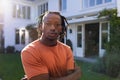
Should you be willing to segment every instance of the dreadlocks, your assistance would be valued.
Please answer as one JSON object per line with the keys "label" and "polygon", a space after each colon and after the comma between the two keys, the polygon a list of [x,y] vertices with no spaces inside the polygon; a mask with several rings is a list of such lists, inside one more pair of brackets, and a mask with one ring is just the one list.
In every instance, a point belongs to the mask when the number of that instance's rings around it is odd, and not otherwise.
{"label": "dreadlocks", "polygon": [[[64,37],[67,31],[67,28],[69,24],[68,23],[65,17],[63,16],[58,12],[50,12],[48,11],[44,13],[38,17],[38,21],[37,26],[39,27],[41,25],[43,21],[43,17],[47,14],[56,14],[60,16],[61,18],[62,32],[60,34],[59,40],[61,41]],[[38,37],[42,36],[41,35],[41,32],[38,28]],[[67,25],[66,26],[66,24],[67,24]]]}

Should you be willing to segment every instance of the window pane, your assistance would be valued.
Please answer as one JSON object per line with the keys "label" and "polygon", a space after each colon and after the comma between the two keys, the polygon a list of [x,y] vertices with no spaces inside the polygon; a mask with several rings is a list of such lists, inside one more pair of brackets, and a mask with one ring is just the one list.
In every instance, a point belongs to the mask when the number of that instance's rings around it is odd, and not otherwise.
{"label": "window pane", "polygon": [[89,0],[83,0],[83,8],[88,8],[88,6]]}
{"label": "window pane", "polygon": [[66,10],[67,2],[66,0],[61,0],[61,5],[62,9],[61,7],[62,10]]}
{"label": "window pane", "polygon": [[13,17],[16,17],[16,12],[17,8],[16,10],[16,5],[13,5]]}
{"label": "window pane", "polygon": [[77,47],[82,47],[82,26],[80,25],[78,25],[77,30]]}
{"label": "window pane", "polygon": [[77,31],[80,32],[82,31],[82,28],[80,24],[77,28]]}
{"label": "window pane", "polygon": [[105,45],[108,41],[108,33],[102,33],[102,49],[105,49]]}
{"label": "window pane", "polygon": [[45,3],[38,6],[38,16],[43,13],[47,11],[48,11],[48,3]]}
{"label": "window pane", "polygon": [[24,44],[25,44],[25,30],[22,30],[21,35],[21,43]]}
{"label": "window pane", "polygon": [[104,0],[96,0],[96,5],[102,4],[103,2],[102,1]]}
{"label": "window pane", "polygon": [[22,18],[26,19],[25,18],[26,14],[26,9],[24,5],[22,8]]}
{"label": "window pane", "polygon": [[20,5],[15,6],[17,7],[17,18],[21,18],[21,12]]}
{"label": "window pane", "polygon": [[110,2],[112,2],[112,0],[105,0],[105,3]]}
{"label": "window pane", "polygon": [[95,0],[89,0],[89,4],[90,8],[91,6],[95,6]]}
{"label": "window pane", "polygon": [[42,14],[41,13],[41,5],[39,5],[38,8],[38,15]]}
{"label": "window pane", "polygon": [[43,14],[45,11],[45,4],[43,4]]}
{"label": "window pane", "polygon": [[66,0],[63,0],[63,10],[66,10],[66,4],[67,6]]}
{"label": "window pane", "polygon": [[82,47],[82,35],[81,34],[77,34],[77,47]]}
{"label": "window pane", "polygon": [[46,4],[46,11],[48,11],[48,1]]}
{"label": "window pane", "polygon": [[27,14],[27,19],[30,19],[31,11],[30,7],[27,7],[27,12],[26,16]]}
{"label": "window pane", "polygon": [[102,31],[108,31],[108,23],[106,22],[107,23],[102,23]]}
{"label": "window pane", "polygon": [[16,29],[15,34],[15,43],[18,44],[20,43],[20,40],[19,35],[20,37],[19,31],[20,30]]}
{"label": "window pane", "polygon": [[43,12],[43,5],[41,5],[41,15]]}

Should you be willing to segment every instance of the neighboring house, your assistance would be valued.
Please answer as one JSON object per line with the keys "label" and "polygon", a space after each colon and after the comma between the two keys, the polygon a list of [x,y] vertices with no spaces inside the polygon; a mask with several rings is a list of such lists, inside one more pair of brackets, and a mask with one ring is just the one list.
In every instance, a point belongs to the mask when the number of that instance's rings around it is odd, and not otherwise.
{"label": "neighboring house", "polygon": [[[104,18],[98,19],[97,16],[99,15],[99,11],[103,10],[104,9],[110,9],[117,8],[117,1],[120,1],[118,0],[6,0],[8,1],[4,0],[2,1],[6,1],[7,6],[5,10],[4,8],[4,13],[1,14],[3,15],[2,17],[0,13],[0,41],[3,40],[4,40],[4,48],[6,48],[8,46],[14,46],[16,51],[18,50],[19,51],[26,45],[30,42],[29,34],[25,28],[28,24],[32,24],[36,23],[36,19],[38,16],[46,11],[50,10],[51,11],[58,11],[66,17],[70,25],[68,30],[67,33],[67,37],[64,39],[69,39],[72,43],[72,45],[74,56],[82,57],[97,56],[103,56],[104,52],[105,52],[104,45],[108,40],[109,42],[109,32],[110,26],[109,21],[108,21]],[[1,48],[1,44],[0,42],[0,46]]]}

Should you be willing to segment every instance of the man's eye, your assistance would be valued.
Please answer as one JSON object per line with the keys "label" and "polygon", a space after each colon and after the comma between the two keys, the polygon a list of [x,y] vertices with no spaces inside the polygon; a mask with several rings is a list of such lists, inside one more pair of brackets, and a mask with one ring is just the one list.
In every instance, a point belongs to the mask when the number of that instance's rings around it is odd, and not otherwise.
{"label": "man's eye", "polygon": [[50,23],[46,23],[47,26],[51,26],[53,24]]}
{"label": "man's eye", "polygon": [[45,23],[47,26],[51,26],[60,27],[61,25],[62,24],[57,24]]}
{"label": "man's eye", "polygon": [[61,26],[61,24],[56,24],[57,27]]}

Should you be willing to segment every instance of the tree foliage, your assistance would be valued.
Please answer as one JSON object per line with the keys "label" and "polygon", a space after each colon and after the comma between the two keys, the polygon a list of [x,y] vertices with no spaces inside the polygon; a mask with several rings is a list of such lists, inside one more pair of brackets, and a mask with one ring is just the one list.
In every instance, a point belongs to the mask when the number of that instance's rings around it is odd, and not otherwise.
{"label": "tree foliage", "polygon": [[104,59],[103,62],[104,60],[104,64],[105,68],[104,66],[105,72],[105,73],[111,76],[116,77],[119,75],[120,75],[120,57],[119,59],[120,53],[120,40],[119,42],[120,38],[120,17],[117,17],[117,9],[109,9],[111,10],[104,9],[104,10],[100,12],[98,18],[104,17],[108,18],[107,19],[110,23],[110,41],[106,44],[106,48],[104,49],[106,49],[106,53],[103,59]]}
{"label": "tree foliage", "polygon": [[115,9],[109,9],[111,10],[104,9],[104,10],[100,12],[99,18],[105,16],[106,16],[110,23],[110,40],[107,45],[106,48],[109,53],[113,53],[113,50],[117,51],[118,50],[119,55],[120,53],[119,54],[120,44],[120,40],[119,42],[120,38],[120,17],[117,17],[117,10]]}

